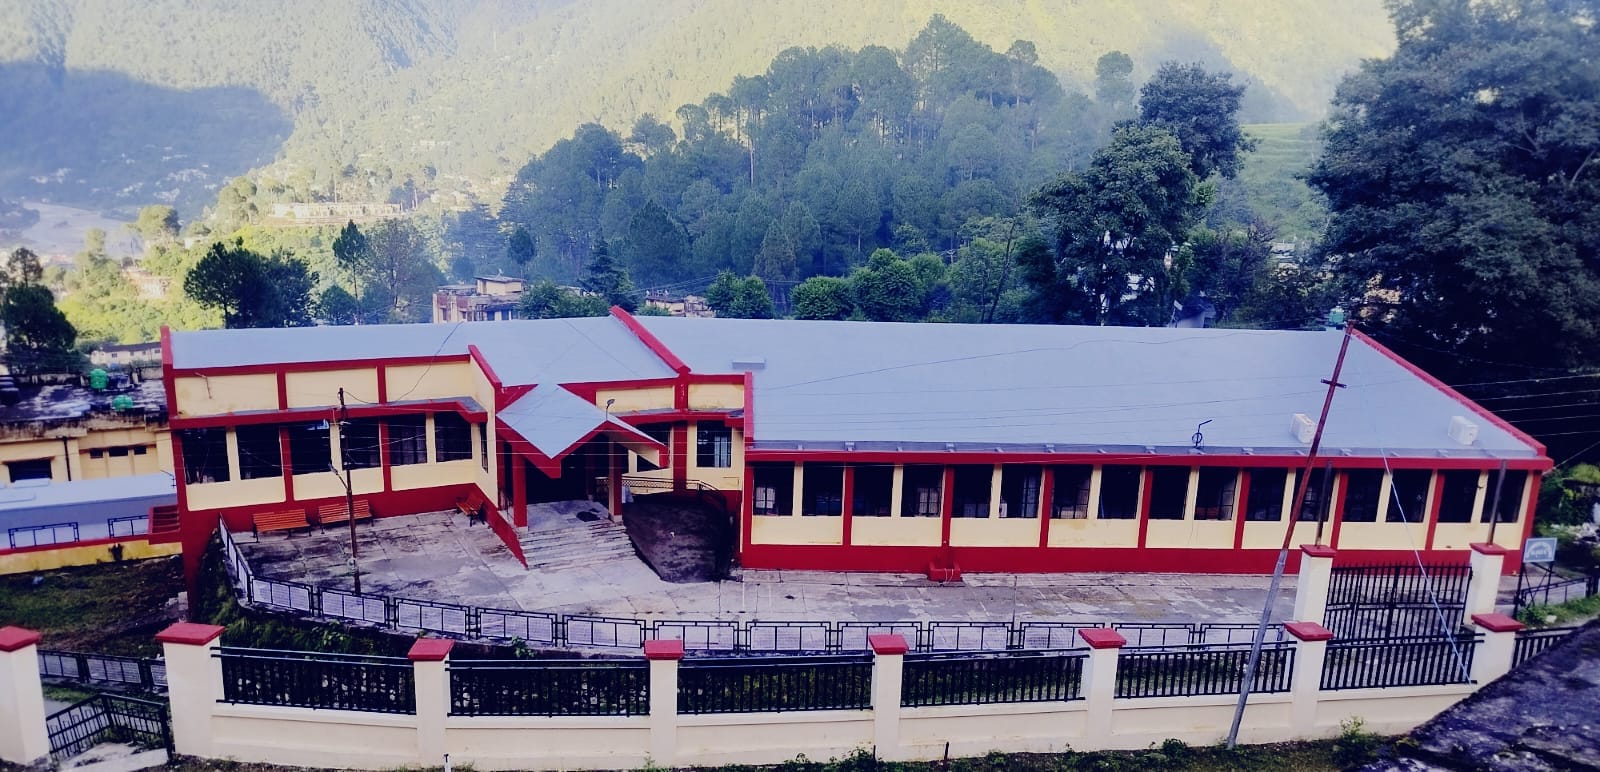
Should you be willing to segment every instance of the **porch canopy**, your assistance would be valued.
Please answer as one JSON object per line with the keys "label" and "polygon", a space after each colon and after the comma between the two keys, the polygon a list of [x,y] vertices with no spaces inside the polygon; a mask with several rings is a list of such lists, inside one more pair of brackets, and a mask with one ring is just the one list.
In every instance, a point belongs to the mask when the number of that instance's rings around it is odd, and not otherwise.
{"label": "porch canopy", "polygon": [[552,477],[560,477],[562,459],[590,439],[603,436],[657,464],[661,464],[661,454],[667,450],[663,444],[641,431],[558,385],[541,384],[497,412],[498,434],[539,469]]}

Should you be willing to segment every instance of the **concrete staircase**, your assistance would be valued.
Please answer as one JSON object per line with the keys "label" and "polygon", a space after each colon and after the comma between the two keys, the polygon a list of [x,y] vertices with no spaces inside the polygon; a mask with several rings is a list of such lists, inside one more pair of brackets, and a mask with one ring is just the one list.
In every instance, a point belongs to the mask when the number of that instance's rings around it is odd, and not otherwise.
{"label": "concrete staircase", "polygon": [[[518,537],[530,570],[553,572],[582,567],[592,567],[599,563],[620,559],[637,560],[633,544],[621,524],[613,521],[604,507],[596,503],[584,501],[529,504],[528,528],[518,530]],[[579,516],[594,518],[588,521]]]}

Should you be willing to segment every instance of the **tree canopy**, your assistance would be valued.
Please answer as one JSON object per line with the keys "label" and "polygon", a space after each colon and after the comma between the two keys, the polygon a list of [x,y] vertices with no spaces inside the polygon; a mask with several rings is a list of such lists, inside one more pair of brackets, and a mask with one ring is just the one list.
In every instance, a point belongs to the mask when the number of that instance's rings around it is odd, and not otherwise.
{"label": "tree canopy", "polygon": [[303,262],[283,253],[264,256],[245,248],[241,240],[230,246],[214,243],[205,256],[195,264],[184,281],[184,291],[199,303],[220,310],[226,328],[286,327],[303,326],[311,323],[310,293],[317,277]]}
{"label": "tree canopy", "polygon": [[1328,125],[1325,149],[1309,179],[1328,198],[1331,214],[1325,237],[1339,291],[1359,318],[1444,374],[1487,361],[1539,367],[1591,367],[1600,355],[1600,77],[1593,54],[1600,49],[1600,11],[1593,2],[1538,0],[1517,3],[1458,0],[1404,0],[1391,6],[1400,46],[1392,57],[1370,60],[1340,85]]}
{"label": "tree canopy", "polygon": [[43,273],[38,257],[27,248],[19,248],[10,255],[0,280],[0,321],[5,327],[5,362],[11,374],[23,376],[49,372],[71,372],[77,368],[81,359],[73,349],[78,332],[55,305],[53,293],[40,283]]}

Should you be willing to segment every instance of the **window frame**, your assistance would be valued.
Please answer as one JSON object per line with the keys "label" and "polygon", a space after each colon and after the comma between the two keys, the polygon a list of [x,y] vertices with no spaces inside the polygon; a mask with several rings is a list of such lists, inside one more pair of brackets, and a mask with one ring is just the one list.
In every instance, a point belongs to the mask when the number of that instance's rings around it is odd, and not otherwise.
{"label": "window frame", "polygon": [[386,420],[388,440],[383,451],[388,455],[388,465],[393,466],[407,466],[429,463],[428,438],[426,415],[419,415],[392,416]]}
{"label": "window frame", "polygon": [[706,421],[696,422],[696,467],[707,469],[724,469],[733,467],[733,454],[732,427],[722,423]]}
{"label": "window frame", "polygon": [[[227,482],[232,480],[228,454],[227,429],[219,427],[182,429],[179,435],[186,484],[205,484]],[[14,474],[10,477],[14,482],[18,479]],[[202,474],[206,470],[217,474]]]}
{"label": "window frame", "polygon": [[[284,470],[281,435],[278,424],[262,425],[239,425],[234,429],[239,458],[240,480],[281,478]],[[268,443],[270,437],[270,449]]]}

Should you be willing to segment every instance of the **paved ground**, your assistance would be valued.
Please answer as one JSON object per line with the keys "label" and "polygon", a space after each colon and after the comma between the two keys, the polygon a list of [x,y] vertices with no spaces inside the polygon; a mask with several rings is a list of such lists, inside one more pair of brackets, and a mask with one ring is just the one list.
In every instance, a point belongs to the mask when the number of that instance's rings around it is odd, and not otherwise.
{"label": "paved ground", "polygon": [[[599,555],[588,564],[525,570],[486,526],[468,526],[465,516],[453,512],[389,518],[357,526],[363,591],[482,606],[659,619],[732,618],[775,620],[877,621],[911,619],[998,621],[1014,619],[1119,621],[1246,622],[1256,619],[1266,596],[1268,577],[1170,574],[970,574],[962,584],[942,585],[908,574],[741,570],[732,582],[673,584],[660,580],[639,558],[628,555]],[[347,531],[339,528],[288,535],[235,536],[259,577],[351,588]],[[1292,612],[1294,577],[1289,576],[1275,608],[1275,619],[1285,619]],[[553,516],[547,511],[532,518],[549,530]],[[580,538],[590,526],[573,518],[571,528]]]}

